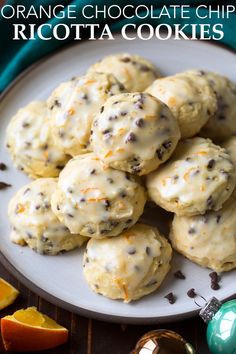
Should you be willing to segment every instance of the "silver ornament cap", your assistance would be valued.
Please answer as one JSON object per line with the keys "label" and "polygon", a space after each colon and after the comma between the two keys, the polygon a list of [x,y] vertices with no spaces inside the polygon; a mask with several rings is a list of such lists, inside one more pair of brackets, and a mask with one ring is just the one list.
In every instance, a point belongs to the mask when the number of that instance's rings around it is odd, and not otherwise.
{"label": "silver ornament cap", "polygon": [[201,310],[199,314],[203,321],[207,323],[211,321],[214,316],[218,311],[221,308],[222,304],[217,298],[213,297],[205,304],[205,305]]}

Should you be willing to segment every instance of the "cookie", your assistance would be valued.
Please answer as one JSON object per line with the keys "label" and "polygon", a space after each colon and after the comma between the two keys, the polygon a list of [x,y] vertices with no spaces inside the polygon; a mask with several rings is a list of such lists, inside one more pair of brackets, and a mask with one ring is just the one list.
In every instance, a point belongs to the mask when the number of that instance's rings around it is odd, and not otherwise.
{"label": "cookie", "polygon": [[170,264],[172,256],[172,250],[167,240],[160,234],[156,228],[142,224],[137,224],[117,237],[99,239],[101,240],[92,239],[88,242],[86,251],[84,257],[83,271],[86,280],[93,291],[111,299],[121,299],[127,302],[138,299],[156,290],[161,284],[165,278],[170,268]]}
{"label": "cookie", "polygon": [[236,84],[226,77],[216,73],[202,70],[198,72],[207,79],[215,92],[217,100],[217,109],[215,114],[210,118],[206,124],[202,129],[200,134],[205,137],[211,138],[213,140],[219,142],[225,140],[231,136],[236,134]]}
{"label": "cookie", "polygon": [[11,235],[10,237],[12,242],[22,245],[26,244],[35,251],[41,254],[55,255],[59,253],[71,250],[82,245],[88,238],[78,235],[71,235],[67,227],[60,223],[60,222],[51,209],[51,197],[57,185],[57,179],[51,178],[42,178],[32,182],[20,189],[12,199],[9,204],[8,214],[12,229]]}
{"label": "cookie", "polygon": [[50,113],[50,118],[55,142],[59,148],[63,150],[67,154],[74,156],[85,153],[91,150],[89,143],[91,125],[94,117],[101,107],[109,97],[125,91],[123,85],[117,81],[113,75],[99,73],[95,73],[79,77],[73,79],[60,85],[54,91],[49,98],[47,103]]}
{"label": "cookie", "polygon": [[52,197],[52,208],[62,223],[66,225],[72,233],[78,233],[85,236],[98,238],[108,236],[116,236],[124,230],[130,228],[139,218],[143,211],[146,200],[146,192],[135,177],[123,172],[102,165],[98,158],[93,153],[78,156],[71,160],[60,174],[57,188]]}
{"label": "cookie", "polygon": [[114,75],[125,87],[129,92],[141,92],[145,90],[156,78],[160,77],[160,74],[156,67],[149,61],[137,55],[133,55],[126,53],[121,54],[117,54],[104,57],[102,60],[96,63],[89,68],[88,73],[93,74],[97,72],[102,72]]}
{"label": "cookie", "polygon": [[175,216],[174,218],[170,235],[170,239],[173,247],[179,252],[192,261],[204,267],[208,267],[218,272],[228,271],[236,267],[236,192],[234,191],[231,197],[223,206],[221,210],[217,211],[210,211],[203,215],[189,217],[181,216]]}
{"label": "cookie", "polygon": [[93,122],[92,131],[91,142],[93,149],[99,158],[107,165],[117,169],[141,175],[147,174],[155,169],[162,163],[168,159],[174,150],[180,137],[178,125],[176,120],[167,106],[148,93],[125,93],[109,98]]}
{"label": "cookie", "polygon": [[69,159],[69,156],[56,147],[54,143],[48,117],[46,102],[40,101],[34,101],[19,110],[11,120],[8,126],[6,136],[6,145],[13,161],[14,165],[20,170],[24,172],[32,178],[47,177],[57,177],[64,166]]}
{"label": "cookie", "polygon": [[206,78],[192,71],[193,72],[185,72],[175,75],[155,80],[151,86],[145,90],[148,92],[168,105],[168,106],[178,121],[182,138],[188,138],[196,135],[207,122],[211,118],[213,117],[216,111],[216,96],[211,86]]}
{"label": "cookie", "polygon": [[235,166],[236,169],[236,136],[234,136],[227,140],[223,143],[222,142],[222,147],[226,149],[230,156],[232,161]]}
{"label": "cookie", "polygon": [[152,200],[165,209],[180,215],[192,215],[203,214],[208,210],[219,210],[232,193],[235,186],[235,169],[229,155],[226,150],[214,144],[209,139],[197,138],[187,139],[179,143],[171,159],[162,167],[155,171],[147,177],[147,186],[149,195]]}

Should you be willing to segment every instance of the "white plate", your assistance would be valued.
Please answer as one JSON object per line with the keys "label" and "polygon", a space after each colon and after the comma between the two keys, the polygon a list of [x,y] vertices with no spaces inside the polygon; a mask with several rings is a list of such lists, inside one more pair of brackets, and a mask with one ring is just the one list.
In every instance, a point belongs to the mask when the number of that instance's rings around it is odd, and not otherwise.
{"label": "white plate", "polygon": [[[5,172],[0,172],[0,180],[12,183],[13,187],[0,192],[0,239],[1,260],[15,275],[29,287],[50,301],[78,313],[107,320],[135,323],[146,323],[176,320],[193,315],[197,310],[197,305],[186,295],[187,289],[194,288],[207,299],[214,295],[223,300],[236,292],[235,280],[236,270],[223,275],[220,291],[215,292],[210,288],[209,271],[198,266],[177,255],[174,258],[172,270],[160,290],[153,294],[130,304],[110,300],[91,292],[82,275],[82,250],[72,252],[55,257],[38,255],[28,248],[11,244],[9,240],[9,224],[7,216],[7,205],[10,198],[20,187],[29,181],[22,173],[15,170],[4,147],[5,131],[8,122],[17,109],[35,99],[45,99],[56,85],[73,76],[83,74],[90,65],[105,55],[117,52],[126,52],[137,53],[144,56],[154,62],[161,70],[163,74],[172,74],[190,68],[210,69],[229,76],[236,82],[236,56],[232,52],[205,42],[189,41],[159,41],[155,40],[143,41],[139,40],[131,41],[126,41],[117,36],[115,41],[84,42],[67,48],[42,61],[21,77],[5,95],[0,104],[0,162],[4,162],[9,166],[9,170]],[[170,305],[163,296],[171,291],[178,297],[175,305]],[[173,272],[179,269],[186,275],[186,280],[178,280],[173,277]],[[157,211],[155,214],[156,219],[162,220]]]}

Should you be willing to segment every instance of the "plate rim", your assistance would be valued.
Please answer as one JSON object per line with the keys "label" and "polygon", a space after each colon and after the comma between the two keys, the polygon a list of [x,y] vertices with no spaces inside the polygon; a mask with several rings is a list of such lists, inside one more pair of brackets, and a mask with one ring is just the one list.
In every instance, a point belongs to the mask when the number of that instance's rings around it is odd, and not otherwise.
{"label": "plate rim", "polygon": [[[179,314],[165,316],[141,317],[133,317],[112,315],[90,310],[74,305],[51,294],[37,285],[31,280],[29,279],[12,264],[3,253],[0,249],[0,263],[14,276],[29,289],[52,304],[79,315],[98,320],[117,323],[134,324],[139,325],[152,324],[165,323],[182,320],[196,316],[199,311],[198,307],[197,309]],[[26,76],[43,63],[58,55],[62,52],[67,50],[71,47],[77,46],[81,43],[89,40],[83,39],[79,43],[75,42],[70,43],[58,48],[53,52],[46,55],[35,62],[21,72],[0,94],[0,106],[16,85]],[[225,44],[212,41],[207,42],[207,44],[218,47],[236,55],[236,51]],[[224,299],[223,302],[231,299],[236,298],[236,292],[230,296]],[[117,33],[113,33],[117,37],[122,37]]]}

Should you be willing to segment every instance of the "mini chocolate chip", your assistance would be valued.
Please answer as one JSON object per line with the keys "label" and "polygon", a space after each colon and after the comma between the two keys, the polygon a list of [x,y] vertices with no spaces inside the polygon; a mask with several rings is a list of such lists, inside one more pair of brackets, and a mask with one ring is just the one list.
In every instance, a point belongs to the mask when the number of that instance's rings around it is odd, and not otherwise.
{"label": "mini chocolate chip", "polygon": [[145,124],[145,122],[143,118],[140,118],[136,120],[135,123],[139,128],[143,128]]}
{"label": "mini chocolate chip", "polygon": [[114,180],[113,179],[109,177],[108,179],[107,177],[107,181],[111,184],[115,183],[114,182]]}
{"label": "mini chocolate chip", "polygon": [[120,194],[121,198],[125,198],[127,195],[126,191],[121,191]]}
{"label": "mini chocolate chip", "polygon": [[204,215],[202,215],[202,221],[206,224],[208,221],[208,215],[206,214]]}
{"label": "mini chocolate chip", "polygon": [[57,205],[57,210],[60,211],[60,207],[61,206]]}
{"label": "mini chocolate chip", "polygon": [[0,163],[0,170],[3,171],[7,170],[7,168],[6,164],[2,163]]}
{"label": "mini chocolate chip", "polygon": [[85,202],[86,201],[85,198],[81,198],[80,201],[81,202]]}
{"label": "mini chocolate chip", "polygon": [[63,131],[59,131],[59,133],[58,134],[60,138],[64,138],[65,137],[65,133]]}
{"label": "mini chocolate chip", "polygon": [[142,64],[142,66],[141,64],[139,68],[141,72],[148,72],[152,70],[147,66]]}
{"label": "mini chocolate chip", "polygon": [[220,280],[218,275],[217,272],[213,271],[214,272],[209,273],[209,276],[213,282],[218,282]]}
{"label": "mini chocolate chip", "polygon": [[84,93],[82,97],[81,98],[85,100],[88,100],[88,94]]}
{"label": "mini chocolate chip", "polygon": [[23,195],[24,194],[25,195],[26,194],[32,189],[28,188],[24,191]]}
{"label": "mini chocolate chip", "polygon": [[200,76],[204,76],[205,75],[205,71],[201,70],[198,71],[198,72]]}
{"label": "mini chocolate chip", "polygon": [[22,125],[23,128],[27,128],[30,127],[30,124],[26,122],[25,121]]}
{"label": "mini chocolate chip", "polygon": [[127,143],[131,142],[132,143],[136,141],[137,140],[135,135],[132,131],[127,137],[125,141],[125,143]]}
{"label": "mini chocolate chip", "polygon": [[192,227],[190,227],[190,229],[188,231],[189,234],[195,234],[196,233],[196,229]]}
{"label": "mini chocolate chip", "polygon": [[111,131],[111,129],[107,129],[103,131],[102,130],[102,134],[105,134],[103,135],[110,133]]}
{"label": "mini chocolate chip", "polygon": [[213,198],[211,195],[207,200],[207,206],[208,208],[212,208],[213,206]]}
{"label": "mini chocolate chip", "polygon": [[54,105],[58,107],[61,107],[61,104],[57,98],[55,101],[54,99]]}
{"label": "mini chocolate chip", "polygon": [[119,223],[119,222],[114,220],[110,220],[109,222],[109,226],[112,227],[116,227]]}
{"label": "mini chocolate chip", "polygon": [[148,245],[145,250],[147,255],[150,256],[151,254],[151,249]]}
{"label": "mini chocolate chip", "polygon": [[125,58],[120,58],[120,61],[126,63],[130,62],[132,60],[128,57],[123,57]]}
{"label": "mini chocolate chip", "polygon": [[123,84],[119,83],[118,85],[120,90],[123,91],[125,90],[125,86]]}
{"label": "mini chocolate chip", "polygon": [[107,229],[103,229],[99,232],[101,232],[101,234],[105,234],[111,231]]}
{"label": "mini chocolate chip", "polygon": [[36,205],[35,208],[35,210],[39,210],[40,209],[40,205]]}
{"label": "mini chocolate chip", "polygon": [[143,110],[143,105],[141,103],[137,102],[135,105],[135,107],[141,109],[139,110]]}
{"label": "mini chocolate chip", "polygon": [[128,219],[126,222],[126,224],[128,224],[132,222],[133,220],[132,219]]}
{"label": "mini chocolate chip", "polygon": [[67,216],[71,218],[74,218],[74,215],[70,213],[68,213]]}
{"label": "mini chocolate chip", "polygon": [[209,160],[209,161],[207,165],[207,169],[209,170],[212,170],[214,168],[215,164],[215,160],[213,159]]}
{"label": "mini chocolate chip", "polygon": [[73,192],[73,190],[70,186],[67,190],[68,193],[72,194]]}
{"label": "mini chocolate chip", "polygon": [[225,118],[224,114],[219,114],[218,117],[219,120],[225,120]]}
{"label": "mini chocolate chip", "polygon": [[217,225],[220,221],[221,217],[221,216],[222,215],[217,215],[216,218]]}
{"label": "mini chocolate chip", "polygon": [[158,159],[161,160],[163,159],[164,151],[161,147],[160,149],[157,149],[156,152]]}
{"label": "mini chocolate chip", "polygon": [[136,254],[136,249],[133,247],[129,247],[127,251],[128,254],[131,255],[132,255]]}
{"label": "mini chocolate chip", "polygon": [[192,288],[187,291],[187,296],[191,298],[195,298],[197,295],[194,288]]}
{"label": "mini chocolate chip", "polygon": [[163,113],[161,113],[160,116],[161,119],[167,119],[167,116]]}
{"label": "mini chocolate chip", "polygon": [[141,102],[139,103],[144,104],[145,98],[144,100],[144,95],[145,94],[142,93],[138,94],[138,102]]}
{"label": "mini chocolate chip", "polygon": [[44,144],[42,147],[43,150],[47,150],[49,148],[48,144]]}
{"label": "mini chocolate chip", "polygon": [[111,121],[117,120],[117,116],[115,115],[111,116],[109,116],[108,120]]}
{"label": "mini chocolate chip", "polygon": [[111,205],[109,201],[110,200],[105,200],[104,202],[106,210],[108,210]]}
{"label": "mini chocolate chip", "polygon": [[64,165],[57,165],[56,168],[61,171],[64,167]]}
{"label": "mini chocolate chip", "polygon": [[219,290],[220,288],[220,284],[219,286],[218,282],[213,282],[212,280],[211,284],[211,288],[214,290]]}
{"label": "mini chocolate chip", "polygon": [[103,113],[104,109],[104,106],[102,106],[100,110],[100,113]]}
{"label": "mini chocolate chip", "polygon": [[126,116],[128,112],[126,111],[121,111],[120,114],[122,116]]}
{"label": "mini chocolate chip", "polygon": [[13,185],[8,184],[4,182],[0,182],[0,190],[3,190],[12,186]]}
{"label": "mini chocolate chip", "polygon": [[194,171],[192,175],[195,176],[199,174],[200,172],[200,170],[198,169]]}
{"label": "mini chocolate chip", "polygon": [[48,240],[48,238],[44,236],[41,237],[42,242],[47,242]]}
{"label": "mini chocolate chip", "polygon": [[166,298],[169,302],[170,304],[174,304],[176,302],[176,298],[172,292],[169,293],[163,297]]}
{"label": "mini chocolate chip", "polygon": [[169,141],[165,141],[162,145],[165,149],[168,149],[172,146],[172,142],[168,140]]}
{"label": "mini chocolate chip", "polygon": [[34,238],[33,237],[33,236],[30,232],[26,232],[27,237],[30,239]]}
{"label": "mini chocolate chip", "polygon": [[210,117],[211,113],[211,112],[208,108],[207,111],[207,115],[209,115]]}
{"label": "mini chocolate chip", "polygon": [[94,169],[92,169],[90,173],[91,175],[96,174],[96,170]]}
{"label": "mini chocolate chip", "polygon": [[89,234],[91,234],[91,235],[95,233],[95,230],[91,227],[89,226],[87,229]]}
{"label": "mini chocolate chip", "polygon": [[183,280],[186,278],[184,274],[179,270],[175,272],[174,275],[175,278]]}

